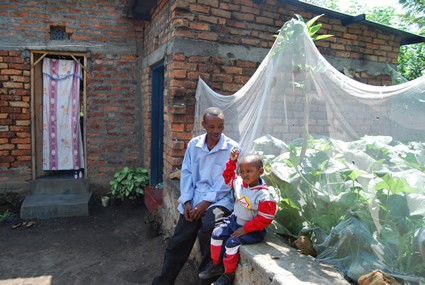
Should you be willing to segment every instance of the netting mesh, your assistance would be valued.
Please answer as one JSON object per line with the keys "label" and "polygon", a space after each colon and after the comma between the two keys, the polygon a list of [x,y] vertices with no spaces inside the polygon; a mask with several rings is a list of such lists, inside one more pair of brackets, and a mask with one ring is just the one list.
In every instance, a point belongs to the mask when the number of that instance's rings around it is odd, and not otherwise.
{"label": "netting mesh", "polygon": [[197,102],[195,120],[194,135],[202,133],[201,117],[204,109],[211,106],[220,107],[225,113],[227,135],[240,142],[244,153],[255,152],[261,154],[265,162],[266,173],[264,177],[279,202],[279,208],[274,229],[280,233],[296,237],[302,234],[310,235],[320,260],[333,264],[353,280],[374,269],[381,269],[407,283],[424,283],[425,272],[425,77],[397,85],[380,87],[368,85],[353,80],[332,67],[318,51],[311,39],[304,23],[292,19],[283,26],[273,46],[251,79],[236,94],[224,96],[213,91],[199,78],[196,94]]}

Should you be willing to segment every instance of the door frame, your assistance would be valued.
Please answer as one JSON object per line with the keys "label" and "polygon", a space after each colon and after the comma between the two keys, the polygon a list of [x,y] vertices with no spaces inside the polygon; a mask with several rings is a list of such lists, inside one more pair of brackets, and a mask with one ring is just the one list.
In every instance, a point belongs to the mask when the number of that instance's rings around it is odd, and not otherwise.
{"label": "door frame", "polygon": [[164,82],[165,68],[163,62],[162,62],[152,66],[152,83],[151,106],[151,141],[150,150],[151,148],[150,157],[150,185],[154,186],[159,183],[163,182],[163,168],[164,164],[163,159],[164,145],[163,147],[164,137]]}
{"label": "door frame", "polygon": [[84,162],[84,175],[87,176],[87,130],[86,125],[87,115],[86,100],[87,58],[85,53],[73,52],[63,52],[39,50],[32,50],[30,59],[31,63],[31,135],[32,179],[34,180],[49,173],[42,170],[42,116],[43,98],[42,83],[43,79],[42,72],[42,67],[41,63],[43,58],[50,55],[70,57],[82,66],[82,70],[83,81],[82,86],[83,90],[81,94],[83,102],[83,110],[84,114],[83,119],[83,140]]}

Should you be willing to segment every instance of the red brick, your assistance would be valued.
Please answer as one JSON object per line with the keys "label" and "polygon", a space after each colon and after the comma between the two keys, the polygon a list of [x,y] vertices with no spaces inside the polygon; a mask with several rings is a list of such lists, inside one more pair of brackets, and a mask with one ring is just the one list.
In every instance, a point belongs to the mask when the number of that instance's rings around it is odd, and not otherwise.
{"label": "red brick", "polygon": [[[3,144],[1,145],[0,146],[0,150],[11,150],[15,149],[15,145],[13,144]],[[2,133],[3,132],[0,132],[0,136]]]}
{"label": "red brick", "polygon": [[10,101],[9,103],[11,107],[29,108],[30,106],[28,102],[11,101]]}
{"label": "red brick", "polygon": [[0,73],[4,75],[20,75],[22,74],[22,70],[12,69],[2,69]]}
{"label": "red brick", "polygon": [[176,132],[183,132],[184,130],[184,124],[177,124],[171,123],[171,131]]}
{"label": "red brick", "polygon": [[13,132],[30,132],[30,127],[28,126],[10,126],[10,131]]}
{"label": "red brick", "polygon": [[200,33],[198,34],[198,38],[202,40],[215,41],[218,39],[218,34],[211,32],[203,32],[205,33]]}
{"label": "red brick", "polygon": [[29,150],[12,150],[11,153],[12,156],[27,156],[31,155],[31,151]]}
{"label": "red brick", "polygon": [[16,145],[19,144],[30,144],[31,142],[30,138],[20,138],[16,139],[11,139],[10,143],[11,141],[11,143]]}
{"label": "red brick", "polygon": [[254,21],[254,19],[255,19],[253,14],[243,13],[235,12],[234,11],[233,16],[236,20],[243,21]]}
{"label": "red brick", "polygon": [[189,26],[190,29],[206,31],[210,30],[209,29],[209,25],[207,24],[195,22],[194,23],[190,23]]}
{"label": "red brick", "polygon": [[209,14],[210,12],[211,7],[203,5],[194,4],[190,4],[189,6],[189,10],[196,12],[205,13],[205,14]]}
{"label": "red brick", "polygon": [[[21,155],[17,156],[16,155],[16,160],[19,161],[31,161],[31,156],[29,155],[27,156]],[[11,164],[14,165],[18,166],[20,164]]]}
{"label": "red brick", "polygon": [[224,83],[223,86],[223,91],[230,92],[235,92],[239,90],[242,86],[238,84],[236,84]]}
{"label": "red brick", "polygon": [[16,125],[19,126],[29,126],[31,123],[31,121],[29,120],[16,120]]}
{"label": "red brick", "polygon": [[171,76],[173,78],[178,78],[183,79],[181,78],[186,78],[187,75],[186,70],[175,70],[171,72],[170,72],[169,76]]}
{"label": "red brick", "polygon": [[195,33],[193,31],[178,29],[172,32],[172,36],[179,37],[184,37],[193,38],[195,37]]}
{"label": "red brick", "polygon": [[227,74],[236,74],[241,75],[243,73],[243,69],[239,67],[225,66],[223,68],[224,73]]}

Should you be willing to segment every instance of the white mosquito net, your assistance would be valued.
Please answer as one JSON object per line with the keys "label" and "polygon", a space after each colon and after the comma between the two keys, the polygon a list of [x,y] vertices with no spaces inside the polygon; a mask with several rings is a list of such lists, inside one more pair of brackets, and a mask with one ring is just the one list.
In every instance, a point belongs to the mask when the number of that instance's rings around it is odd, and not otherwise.
{"label": "white mosquito net", "polygon": [[305,24],[296,20],[290,20],[283,26],[273,46],[251,79],[234,95],[221,95],[215,92],[199,79],[196,95],[197,101],[195,119],[194,136],[204,132],[201,123],[203,109],[213,106],[221,108],[225,114],[225,134],[240,142],[243,153],[258,153],[264,158],[266,172],[264,176],[279,205],[278,212],[272,229],[281,234],[297,237],[302,234],[310,237],[318,254],[317,259],[334,265],[350,279],[354,280],[375,269],[380,269],[407,284],[425,283],[425,139],[425,77],[397,85],[380,87],[360,83],[344,75],[329,64],[316,48],[309,35]]}

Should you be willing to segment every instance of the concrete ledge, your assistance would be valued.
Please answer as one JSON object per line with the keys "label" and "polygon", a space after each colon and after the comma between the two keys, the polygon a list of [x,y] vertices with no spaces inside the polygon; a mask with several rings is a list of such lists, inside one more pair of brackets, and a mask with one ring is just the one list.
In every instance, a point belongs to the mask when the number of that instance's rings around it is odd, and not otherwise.
{"label": "concrete ledge", "polygon": [[252,245],[245,245],[240,247],[240,260],[239,265],[236,271],[235,285],[242,285],[253,284],[257,285],[268,284],[294,285],[299,284],[318,284],[347,285],[351,284],[333,267],[316,261],[313,257],[302,255],[300,252],[286,244],[282,238],[274,234],[269,232],[266,237],[266,241],[264,242]]}
{"label": "concrete ledge", "polygon": [[[245,245],[240,247],[240,260],[236,272],[235,285],[267,285],[265,284],[282,285],[322,285],[326,284],[339,285],[351,285],[334,267],[319,262],[312,257],[303,255],[297,250],[286,243],[283,238],[269,231],[264,242],[251,245]],[[164,202],[160,209],[161,228],[165,233],[165,237],[173,232],[178,214],[176,207],[176,201],[179,194],[179,181],[167,180],[163,192]],[[197,241],[189,258],[195,266],[199,265],[200,259],[200,250]]]}

